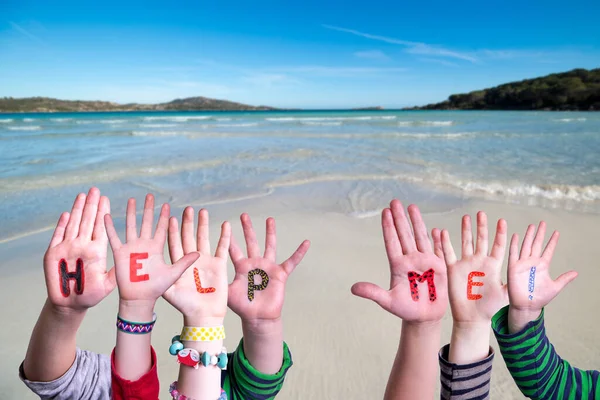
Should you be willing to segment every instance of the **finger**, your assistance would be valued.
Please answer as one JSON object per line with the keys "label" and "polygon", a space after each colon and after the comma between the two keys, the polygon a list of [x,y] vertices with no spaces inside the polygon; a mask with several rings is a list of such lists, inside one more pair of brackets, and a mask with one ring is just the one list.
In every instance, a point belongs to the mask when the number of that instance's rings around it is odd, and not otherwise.
{"label": "finger", "polygon": [[242,250],[238,244],[233,234],[231,234],[230,242],[229,253],[231,259],[234,264],[245,257]]}
{"label": "finger", "polygon": [[441,232],[438,228],[434,228],[432,231],[432,235],[433,243],[434,254],[438,257],[443,259],[444,257],[442,245]]}
{"label": "finger", "polygon": [[97,188],[93,187],[89,191],[83,211],[81,222],[79,228],[78,236],[92,241],[92,234],[96,217],[98,211],[98,207],[100,198],[100,192]]}
{"label": "finger", "polygon": [[152,239],[152,228],[154,220],[154,196],[151,194],[147,194],[145,200],[140,233],[140,239]]}
{"label": "finger", "polygon": [[543,220],[539,224],[534,240],[533,239],[531,254],[534,257],[540,257],[542,252],[542,247],[545,239],[546,229],[546,224]]}
{"label": "finger", "polygon": [[413,204],[408,207],[408,211],[413,228],[417,248],[420,252],[427,253],[432,253],[432,248],[431,243],[428,236],[426,226],[423,220],[419,208]]}
{"label": "finger", "polygon": [[120,248],[122,244],[115,229],[112,218],[110,214],[106,214],[104,218],[105,225],[108,238],[111,247],[113,251],[113,253]]}
{"label": "finger", "polygon": [[229,222],[225,221],[221,227],[221,232],[220,237],[215,254],[215,258],[216,257],[224,259],[227,259],[228,249],[229,251],[231,240],[231,227]]}
{"label": "finger", "polygon": [[154,239],[158,241],[163,247],[166,239],[169,222],[170,214],[170,204],[166,203],[162,205],[157,224],[156,230],[154,235]]}
{"label": "finger", "polygon": [[264,258],[276,263],[276,226],[274,218],[269,217],[266,221],[266,228],[265,247]]}
{"label": "finger", "polygon": [[554,231],[543,252],[542,257],[549,265],[552,260],[560,235],[558,231]]}
{"label": "finger", "polygon": [[251,220],[248,214],[244,213],[240,217],[241,221],[243,230],[246,243],[248,258],[260,257],[260,250],[259,246],[252,224]]}
{"label": "finger", "polygon": [[68,223],[65,230],[64,239],[73,239],[77,237],[79,229],[79,225],[81,220],[83,210],[86,200],[86,196],[84,193],[80,193],[76,198],[73,204]]}
{"label": "finger", "polygon": [[178,225],[178,221],[176,217],[171,217],[169,221],[168,236],[168,246],[170,258],[172,264],[176,262],[184,256],[184,253],[181,241]]}
{"label": "finger", "polygon": [[391,305],[391,297],[389,292],[378,286],[374,284],[365,282],[360,282],[354,284],[351,288],[351,292],[356,296],[363,298],[368,299],[373,301],[386,310],[389,310]]}
{"label": "finger", "polygon": [[519,256],[518,254],[519,250],[518,246],[519,238],[518,233],[517,235],[516,233],[512,235],[509,248],[508,268],[510,269],[511,267],[512,266],[518,262]]}
{"label": "finger", "polygon": [[127,203],[126,218],[126,242],[137,239],[136,215],[136,202],[135,198],[130,198]]}
{"label": "finger", "polygon": [[416,244],[408,220],[404,211],[402,203],[399,200],[395,199],[390,203],[390,207],[392,214],[393,219],[403,252],[405,254],[416,251]]}
{"label": "finger", "polygon": [[523,258],[530,257],[531,255],[532,248],[531,248],[533,240],[535,233],[535,225],[531,224],[528,227],[521,247],[520,256],[519,258]]}
{"label": "finger", "polygon": [[499,219],[497,223],[495,238],[491,252],[491,257],[492,257],[498,260],[503,260],[505,255],[506,250],[507,236],[507,222],[503,219]]}
{"label": "finger", "polygon": [[489,246],[488,239],[488,228],[487,215],[481,211],[477,213],[477,237],[476,248],[475,252],[478,254],[488,255]]}
{"label": "finger", "polygon": [[446,265],[451,266],[457,262],[457,258],[455,252],[451,243],[449,232],[445,229],[441,233],[441,240],[443,253]]}
{"label": "finger", "polygon": [[396,259],[403,256],[403,251],[399,239],[398,234],[395,227],[391,210],[389,208],[385,208],[382,212],[382,228],[385,246],[387,255],[389,260]]}
{"label": "finger", "polygon": [[105,297],[109,295],[115,288],[117,284],[116,279],[116,271],[114,265],[106,274],[104,282]]}
{"label": "finger", "polygon": [[197,241],[197,248],[201,255],[211,255],[209,233],[209,212],[205,209],[201,209],[198,214]]}
{"label": "finger", "polygon": [[556,294],[558,295],[566,286],[576,278],[577,278],[578,274],[576,271],[569,271],[565,273],[564,273],[557,278],[554,282],[556,290]]}
{"label": "finger", "polygon": [[292,255],[285,261],[281,264],[289,276],[293,271],[302,260],[310,247],[310,241],[304,240]]}
{"label": "finger", "polygon": [[462,259],[473,255],[473,241],[471,223],[471,219],[469,215],[464,215],[462,219],[461,233],[462,253]]}
{"label": "finger", "polygon": [[107,238],[105,226],[104,221],[104,216],[110,213],[110,202],[107,196],[101,196],[99,202],[98,210],[96,214],[96,218],[93,232],[92,236],[92,240],[97,240],[102,241],[105,243],[107,242]]}
{"label": "finger", "polygon": [[197,252],[194,252],[187,254],[169,268],[169,273],[166,278],[169,287],[178,280],[181,276],[201,255]]}
{"label": "finger", "polygon": [[48,248],[52,248],[56,246],[61,243],[64,239],[65,230],[69,220],[70,213],[64,211],[59,218]]}
{"label": "finger", "polygon": [[182,217],[181,236],[182,244],[184,253],[186,254],[197,251],[197,244],[194,235],[194,209],[191,207],[185,207]]}

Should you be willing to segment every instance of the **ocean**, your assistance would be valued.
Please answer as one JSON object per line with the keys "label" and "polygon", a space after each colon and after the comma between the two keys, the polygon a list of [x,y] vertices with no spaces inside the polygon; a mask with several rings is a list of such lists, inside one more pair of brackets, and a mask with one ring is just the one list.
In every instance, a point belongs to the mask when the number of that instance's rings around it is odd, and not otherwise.
{"label": "ocean", "polygon": [[429,212],[444,211],[475,198],[593,213],[600,213],[600,113],[551,112],[387,111],[278,111],[274,112],[160,112],[112,113],[0,114],[0,243],[53,226],[61,212],[69,209],[75,195],[95,184],[110,197],[113,214],[123,214],[127,197],[153,192],[159,201],[170,201],[175,208],[191,204],[197,207],[265,196],[293,196],[295,206],[343,213],[359,218],[374,216],[393,196],[422,205]]}

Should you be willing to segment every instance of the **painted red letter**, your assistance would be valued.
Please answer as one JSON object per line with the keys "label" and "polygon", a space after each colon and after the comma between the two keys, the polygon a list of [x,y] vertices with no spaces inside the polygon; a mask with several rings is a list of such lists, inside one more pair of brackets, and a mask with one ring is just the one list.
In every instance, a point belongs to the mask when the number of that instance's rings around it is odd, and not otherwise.
{"label": "painted red letter", "polygon": [[408,276],[411,294],[413,301],[418,301],[419,299],[418,286],[417,282],[421,283],[427,281],[428,288],[429,294],[429,300],[432,302],[436,300],[436,290],[434,280],[434,269],[429,269],[421,275],[414,271],[409,271]]}
{"label": "painted red letter", "polygon": [[217,290],[213,287],[203,288],[201,285],[198,269],[194,267],[194,276],[196,287],[198,292],[202,294],[209,293],[213,293]]}
{"label": "painted red letter", "polygon": [[485,273],[477,271],[473,271],[468,275],[467,292],[467,298],[470,300],[478,300],[482,298],[482,294],[473,294],[472,291],[472,287],[475,286],[482,286],[485,284],[482,282],[475,282],[473,281],[473,277],[484,277]]}
{"label": "painted red letter", "polygon": [[149,274],[138,275],[136,271],[142,268],[142,264],[137,261],[148,258],[148,253],[130,253],[130,282],[137,282],[149,280]]}
{"label": "painted red letter", "polygon": [[58,268],[61,292],[64,297],[68,297],[70,294],[70,280],[75,280],[75,293],[80,296],[84,290],[84,265],[82,259],[78,258],[76,262],[76,267],[75,272],[68,272],[68,265],[65,259],[61,259],[59,262]]}

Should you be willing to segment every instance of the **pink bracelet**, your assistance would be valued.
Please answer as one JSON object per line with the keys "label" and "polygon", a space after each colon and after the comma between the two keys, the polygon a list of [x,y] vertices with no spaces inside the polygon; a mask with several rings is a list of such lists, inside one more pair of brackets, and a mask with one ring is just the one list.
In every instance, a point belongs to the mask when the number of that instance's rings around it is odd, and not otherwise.
{"label": "pink bracelet", "polygon": [[[193,399],[182,394],[181,394],[177,388],[177,381],[175,381],[170,385],[169,392],[174,400],[193,400]],[[227,396],[226,392],[222,389],[221,390],[221,394],[219,398],[216,400],[227,400]]]}

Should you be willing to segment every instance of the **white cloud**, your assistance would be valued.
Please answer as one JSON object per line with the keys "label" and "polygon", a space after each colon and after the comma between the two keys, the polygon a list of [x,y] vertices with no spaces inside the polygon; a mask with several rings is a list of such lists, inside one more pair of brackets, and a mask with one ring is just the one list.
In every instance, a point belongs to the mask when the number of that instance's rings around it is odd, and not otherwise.
{"label": "white cloud", "polygon": [[479,61],[475,55],[451,50],[442,47],[419,42],[415,42],[366,33],[355,30],[328,25],[322,25],[324,28],[347,33],[373,40],[381,41],[392,44],[402,45],[407,47],[407,52],[412,54],[433,55],[443,57],[453,58],[468,61],[474,63]]}
{"label": "white cloud", "polygon": [[355,57],[368,59],[377,60],[381,60],[381,61],[390,59],[385,53],[379,50],[372,50],[368,51],[363,51],[355,52],[354,55]]}
{"label": "white cloud", "polygon": [[45,43],[39,38],[22,27],[16,23],[12,21],[9,21],[9,23],[12,27],[15,30],[21,34],[38,43],[44,45]]}
{"label": "white cloud", "polygon": [[455,67],[453,68],[459,67],[459,65],[453,62],[452,62],[445,60],[438,59],[432,58],[420,58],[417,60],[425,62],[435,63],[449,67]]}

